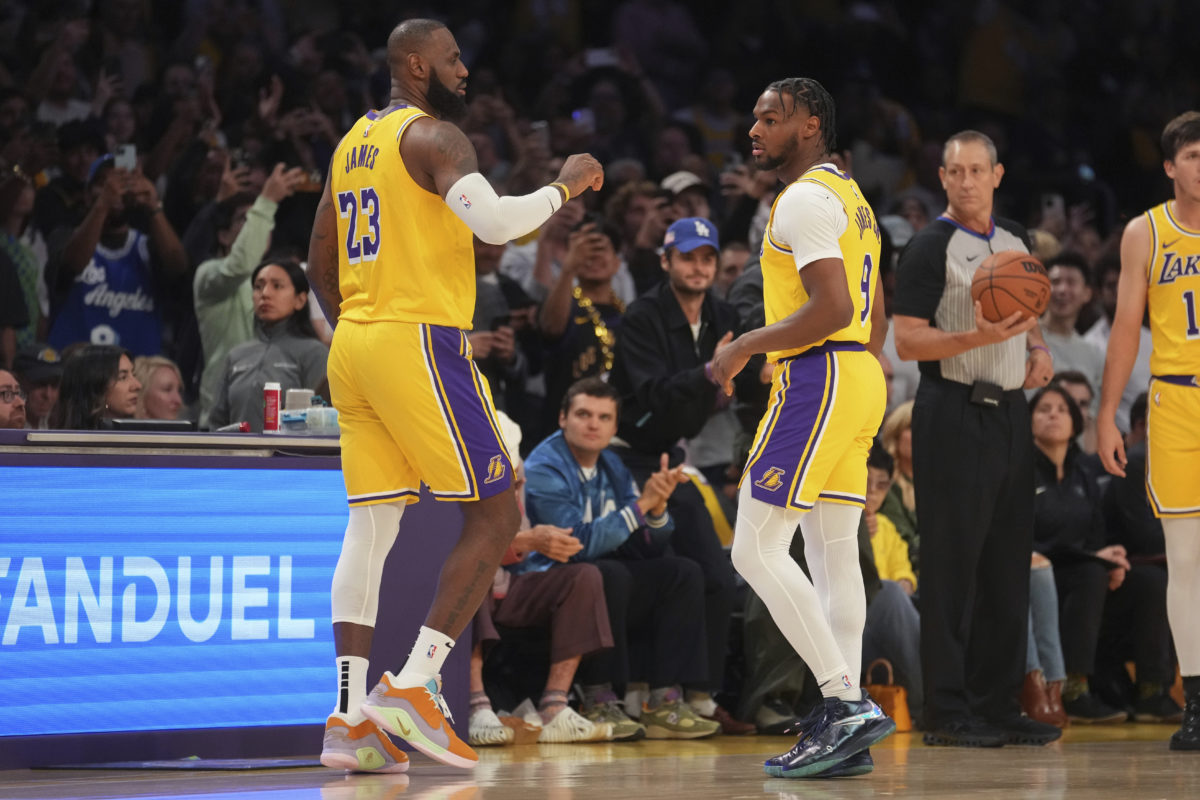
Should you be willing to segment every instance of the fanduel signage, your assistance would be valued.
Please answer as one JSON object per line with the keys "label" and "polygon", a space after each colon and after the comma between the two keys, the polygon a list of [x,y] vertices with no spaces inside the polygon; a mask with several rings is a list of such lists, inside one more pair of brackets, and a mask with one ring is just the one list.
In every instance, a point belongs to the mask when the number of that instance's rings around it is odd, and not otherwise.
{"label": "fanduel signage", "polygon": [[0,533],[0,736],[317,723],[329,713],[333,682],[329,590],[347,516],[341,473],[328,470],[35,467],[0,467],[4,525]]}

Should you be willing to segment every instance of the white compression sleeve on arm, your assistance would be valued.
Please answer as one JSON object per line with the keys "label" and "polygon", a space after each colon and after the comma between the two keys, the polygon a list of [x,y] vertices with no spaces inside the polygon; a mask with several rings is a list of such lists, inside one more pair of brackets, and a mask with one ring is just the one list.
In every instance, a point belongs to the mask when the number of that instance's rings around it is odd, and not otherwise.
{"label": "white compression sleeve on arm", "polygon": [[502,244],[531,232],[541,226],[563,204],[560,190],[553,186],[545,186],[527,195],[499,197],[484,177],[478,172],[461,177],[450,189],[444,201],[479,239],[490,244]]}

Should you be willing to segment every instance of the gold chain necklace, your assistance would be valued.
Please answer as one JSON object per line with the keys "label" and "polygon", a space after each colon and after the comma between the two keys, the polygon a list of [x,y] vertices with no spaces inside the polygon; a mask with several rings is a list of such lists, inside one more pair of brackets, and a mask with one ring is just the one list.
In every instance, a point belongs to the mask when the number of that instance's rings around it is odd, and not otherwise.
{"label": "gold chain necklace", "polygon": [[[615,337],[607,326],[592,300],[583,296],[581,287],[575,286],[571,294],[581,310],[587,315],[587,319],[577,317],[575,321],[577,325],[590,321],[596,339],[600,347],[604,373],[610,372],[613,366]],[[624,304],[614,294],[612,304],[620,315],[624,310]]]}

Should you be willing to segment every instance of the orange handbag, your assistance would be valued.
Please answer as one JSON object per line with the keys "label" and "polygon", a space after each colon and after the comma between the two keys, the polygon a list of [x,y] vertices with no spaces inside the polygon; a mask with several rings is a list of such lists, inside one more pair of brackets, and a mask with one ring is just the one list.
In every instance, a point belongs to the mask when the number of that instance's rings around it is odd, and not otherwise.
{"label": "orange handbag", "polygon": [[[862,687],[883,710],[895,721],[897,732],[909,732],[913,727],[905,688],[894,683],[893,665],[887,659],[877,658],[866,669],[867,682]],[[872,683],[874,670],[881,666],[886,668],[886,683]]]}

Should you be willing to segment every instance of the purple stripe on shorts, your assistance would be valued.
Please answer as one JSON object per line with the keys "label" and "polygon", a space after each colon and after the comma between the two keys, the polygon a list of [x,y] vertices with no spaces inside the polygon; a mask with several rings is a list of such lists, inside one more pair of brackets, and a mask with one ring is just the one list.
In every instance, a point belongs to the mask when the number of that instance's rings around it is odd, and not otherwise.
{"label": "purple stripe on shorts", "polygon": [[833,492],[821,492],[818,499],[825,499],[836,500],[857,505],[865,505],[865,496]]}
{"label": "purple stripe on shorts", "polygon": [[[432,352],[445,395],[441,400],[462,441],[455,443],[470,472],[470,494],[482,499],[499,493],[511,484],[511,464],[489,417],[486,404],[476,380],[474,363],[463,355],[462,333],[459,329],[442,326],[426,325]],[[452,495],[435,493],[447,497]]]}
{"label": "purple stripe on shorts", "polygon": [[[747,477],[751,482],[751,491],[754,498],[773,505],[788,507],[792,500],[790,490],[798,470],[802,473],[806,465],[799,462],[814,431],[823,425],[828,412],[828,403],[824,403],[826,391],[826,373],[830,357],[794,360],[788,364],[789,385],[783,401],[776,410],[776,420],[773,428],[761,446],[759,458],[750,467]],[[796,507],[811,508],[807,505]]]}

